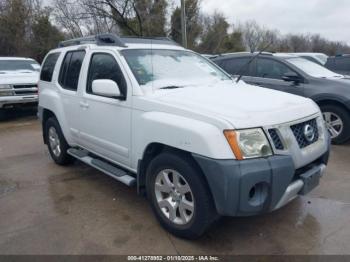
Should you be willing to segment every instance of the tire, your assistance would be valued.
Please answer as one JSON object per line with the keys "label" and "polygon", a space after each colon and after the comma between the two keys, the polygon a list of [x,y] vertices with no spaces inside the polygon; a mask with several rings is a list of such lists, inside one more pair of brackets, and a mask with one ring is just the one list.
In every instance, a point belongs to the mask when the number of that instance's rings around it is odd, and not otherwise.
{"label": "tire", "polygon": [[[174,235],[182,238],[193,239],[200,237],[218,217],[216,212],[210,192],[201,172],[190,158],[176,153],[161,153],[152,160],[146,172],[147,177],[146,179],[147,195],[154,213],[161,225],[168,231]],[[166,175],[169,179],[170,183],[173,187],[171,193],[163,193],[169,189],[164,182]],[[169,211],[168,204],[177,205],[175,213]],[[174,181],[175,177],[180,177],[180,186],[175,186]],[[168,198],[160,202],[164,205],[159,204],[159,200],[163,198]],[[175,215],[177,219],[171,218],[171,213]],[[163,194],[158,190],[155,188],[162,188]],[[170,198],[176,198],[175,202],[171,202]],[[193,205],[192,212],[188,208]],[[190,192],[184,193],[189,188]],[[177,189],[180,196],[176,195]]]}
{"label": "tire", "polygon": [[[336,145],[344,144],[346,142],[350,139],[350,114],[348,111],[341,107],[336,105],[330,105],[332,104],[329,105],[321,106],[321,110],[325,119],[327,127],[330,132],[332,139],[332,143]],[[336,123],[341,123],[343,124],[334,125],[335,121],[337,118],[341,120]]]}
{"label": "tire", "polygon": [[46,141],[51,158],[53,159],[56,164],[64,166],[70,164],[74,161],[74,158],[67,153],[67,151],[70,147],[65,139],[57,119],[52,117],[48,119],[45,123],[45,127]]}

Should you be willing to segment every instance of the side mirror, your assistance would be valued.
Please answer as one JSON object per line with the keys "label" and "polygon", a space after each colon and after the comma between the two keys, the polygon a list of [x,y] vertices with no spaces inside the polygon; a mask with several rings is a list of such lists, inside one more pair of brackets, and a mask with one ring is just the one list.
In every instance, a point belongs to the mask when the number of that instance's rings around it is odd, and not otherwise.
{"label": "side mirror", "polygon": [[118,84],[112,80],[106,79],[100,79],[98,80],[94,80],[92,83],[92,92],[97,95],[108,97],[112,97],[117,98],[121,96],[121,93]]}
{"label": "side mirror", "polygon": [[285,81],[289,82],[300,83],[302,80],[302,78],[297,74],[293,72],[289,72],[291,73],[287,73],[283,75],[282,79]]}

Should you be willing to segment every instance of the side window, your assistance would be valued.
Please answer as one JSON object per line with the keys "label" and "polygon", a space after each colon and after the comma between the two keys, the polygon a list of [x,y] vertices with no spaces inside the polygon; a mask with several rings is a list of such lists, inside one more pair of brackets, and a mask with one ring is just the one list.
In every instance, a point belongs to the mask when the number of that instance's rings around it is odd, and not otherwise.
{"label": "side window", "polygon": [[94,53],[91,59],[90,64],[87,81],[87,87],[86,92],[93,95],[92,88],[92,81],[102,79],[107,79],[112,80],[117,83],[119,87],[122,95],[126,96],[127,90],[126,82],[122,72],[117,62],[113,56],[109,54],[105,53]]}
{"label": "side window", "polygon": [[40,76],[40,80],[48,82],[50,82],[52,81],[52,77],[56,63],[60,55],[60,53],[52,53],[48,55],[42,67],[41,73]]}
{"label": "side window", "polygon": [[[234,59],[227,59],[222,62],[222,66],[226,72],[227,72],[232,75],[236,75],[240,73],[240,70],[244,70],[243,69],[243,67],[245,67],[249,61],[250,58],[238,58]],[[246,67],[244,72],[242,71],[242,74],[245,76],[251,76],[251,65],[247,66],[249,67]]]}
{"label": "side window", "polygon": [[75,91],[77,90],[80,72],[81,68],[85,55],[85,51],[70,51],[72,52],[67,52],[63,61],[62,64],[59,77],[59,82],[62,87],[62,88]]}
{"label": "side window", "polygon": [[282,79],[283,75],[287,73],[295,73],[285,65],[277,61],[275,61],[271,59],[259,58],[257,61],[256,76],[258,77],[265,78],[278,79]]}

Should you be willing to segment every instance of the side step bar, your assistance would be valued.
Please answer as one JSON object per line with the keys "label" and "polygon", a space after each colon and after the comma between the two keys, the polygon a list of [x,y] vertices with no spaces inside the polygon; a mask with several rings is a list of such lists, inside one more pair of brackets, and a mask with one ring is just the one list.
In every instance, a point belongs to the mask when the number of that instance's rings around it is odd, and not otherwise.
{"label": "side step bar", "polygon": [[128,186],[134,186],[136,183],[136,179],[125,171],[105,161],[98,159],[94,158],[90,156],[88,151],[78,149],[70,148],[67,152],[68,154],[81,161],[88,165],[89,165],[102,172],[119,181]]}

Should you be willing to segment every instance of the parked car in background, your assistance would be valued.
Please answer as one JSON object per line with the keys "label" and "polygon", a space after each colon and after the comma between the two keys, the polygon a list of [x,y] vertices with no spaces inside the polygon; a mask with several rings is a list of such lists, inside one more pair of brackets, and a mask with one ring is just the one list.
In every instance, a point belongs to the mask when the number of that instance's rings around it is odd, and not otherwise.
{"label": "parked car in background", "polygon": [[327,62],[325,65],[327,68],[331,70],[340,74],[346,75],[348,78],[350,75],[350,55],[339,55],[337,56],[329,57]]}
{"label": "parked car in background", "polygon": [[3,110],[9,108],[21,106],[28,106],[37,104],[38,100],[38,88],[37,86],[39,78],[40,65],[34,60],[29,58],[7,57],[0,57],[0,110]]}
{"label": "parked car in background", "polygon": [[[253,85],[264,87],[299,95],[313,99],[320,107],[323,113],[328,129],[331,134],[333,143],[338,144],[344,143],[350,139],[350,81],[344,78],[344,76],[333,72],[324,67],[300,57],[294,55],[263,53],[250,64],[242,73],[245,77],[241,78],[246,82]],[[212,60],[232,75],[237,75],[241,70],[255,54],[247,53],[235,54],[220,56]]]}
{"label": "parked car in background", "polygon": [[53,160],[60,165],[69,164],[74,157],[129,186],[136,185],[138,192],[146,192],[156,217],[164,228],[178,236],[188,238],[199,237],[220,216],[251,216],[273,211],[282,207],[300,195],[305,195],[318,185],[328,161],[330,139],[319,108],[315,103],[302,97],[255,87],[241,82],[236,84],[232,78],[217,66],[200,55],[183,48],[167,38],[130,38],[107,34],[94,37],[75,39],[61,43],[61,48],[50,51],[44,60],[40,80],[39,116],[43,126],[43,138]]}
{"label": "parked car in background", "polygon": [[289,54],[304,58],[310,61],[314,62],[323,66],[327,63],[328,56],[326,54],[320,53],[289,53]]}

